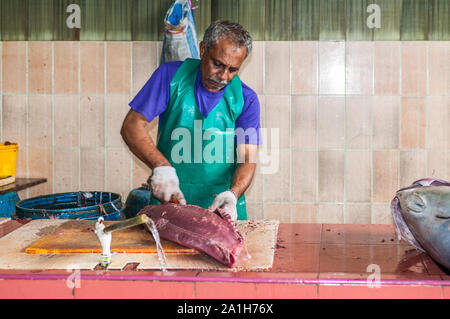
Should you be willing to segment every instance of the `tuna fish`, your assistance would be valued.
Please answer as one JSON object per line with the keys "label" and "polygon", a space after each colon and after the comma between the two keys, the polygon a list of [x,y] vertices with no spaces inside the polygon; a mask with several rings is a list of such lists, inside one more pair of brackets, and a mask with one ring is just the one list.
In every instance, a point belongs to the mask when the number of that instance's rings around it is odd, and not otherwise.
{"label": "tuna fish", "polygon": [[398,190],[395,197],[391,203],[391,210],[393,217],[395,228],[399,239],[402,238],[418,249],[428,254],[438,263],[448,269],[450,269],[450,183],[443,180],[427,178],[416,181],[411,186]]}
{"label": "tuna fish", "polygon": [[170,203],[166,203],[158,205],[150,205],[143,208],[137,215],[144,214],[151,218],[154,222],[161,238],[175,242],[186,247],[193,248],[210,256],[226,266],[231,268],[237,259],[244,245],[244,238],[236,228],[234,223],[226,213],[219,208],[214,213],[206,209],[193,205],[182,205]]}

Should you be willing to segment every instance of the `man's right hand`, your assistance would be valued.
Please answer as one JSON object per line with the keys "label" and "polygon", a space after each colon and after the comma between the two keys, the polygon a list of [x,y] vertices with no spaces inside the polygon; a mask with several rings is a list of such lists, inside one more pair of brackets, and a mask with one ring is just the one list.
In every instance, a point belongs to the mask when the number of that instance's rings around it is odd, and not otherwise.
{"label": "man's right hand", "polygon": [[153,175],[149,178],[149,183],[152,189],[153,195],[159,200],[163,202],[169,202],[173,196],[177,199],[180,204],[186,205],[186,201],[182,192],[179,187],[179,181],[176,172],[175,168],[171,166],[161,166],[153,168]]}

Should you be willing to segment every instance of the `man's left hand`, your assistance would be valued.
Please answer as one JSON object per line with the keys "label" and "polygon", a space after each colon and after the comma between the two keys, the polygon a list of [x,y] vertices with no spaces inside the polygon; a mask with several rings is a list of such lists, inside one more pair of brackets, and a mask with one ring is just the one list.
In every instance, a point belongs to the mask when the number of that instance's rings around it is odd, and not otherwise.
{"label": "man's left hand", "polygon": [[213,211],[217,209],[215,208],[220,208],[224,210],[227,214],[229,214],[232,220],[237,220],[237,209],[236,207],[237,203],[237,199],[234,193],[229,190],[223,192],[216,196],[216,197],[212,204],[209,208],[209,210]]}

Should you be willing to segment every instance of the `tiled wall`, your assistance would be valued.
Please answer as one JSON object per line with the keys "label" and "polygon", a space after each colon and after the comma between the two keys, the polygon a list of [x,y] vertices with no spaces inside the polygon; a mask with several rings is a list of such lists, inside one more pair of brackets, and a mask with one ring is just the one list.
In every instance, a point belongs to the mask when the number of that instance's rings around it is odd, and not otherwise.
{"label": "tiled wall", "polygon": [[[392,223],[389,204],[396,190],[422,177],[437,177],[450,180],[450,94],[450,42],[382,42],[317,41],[287,42],[254,42],[254,50],[241,71],[241,78],[258,93],[262,107],[261,124],[264,128],[280,128],[280,147],[279,169],[276,174],[262,175],[259,169],[247,194],[249,219],[274,218],[284,222],[353,223]],[[121,193],[124,201],[130,190],[144,183],[150,172],[130,153],[119,134],[121,123],[129,108],[128,103],[144,84],[158,64],[162,42],[2,42],[0,48],[2,57],[0,139],[19,142],[17,176],[46,177],[49,182],[18,193],[21,198],[51,193],[81,190],[111,191]],[[156,121],[149,126],[150,133],[155,137]],[[268,139],[263,147],[271,147],[273,142]]]}

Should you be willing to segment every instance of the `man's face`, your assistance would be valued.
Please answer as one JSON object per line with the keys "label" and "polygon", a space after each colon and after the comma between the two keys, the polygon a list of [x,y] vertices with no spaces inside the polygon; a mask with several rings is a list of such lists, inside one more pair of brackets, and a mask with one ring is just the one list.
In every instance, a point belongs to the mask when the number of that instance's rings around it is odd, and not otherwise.
{"label": "man's face", "polygon": [[223,38],[220,38],[214,47],[210,48],[208,52],[205,52],[205,47],[203,42],[200,43],[200,56],[202,60],[200,65],[202,77],[202,83],[207,90],[213,92],[217,92],[224,88],[238,73],[240,67],[245,58],[247,48],[244,46],[238,48],[235,44]]}

